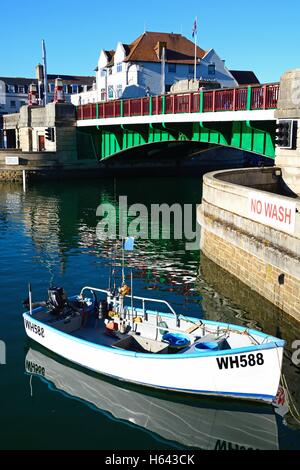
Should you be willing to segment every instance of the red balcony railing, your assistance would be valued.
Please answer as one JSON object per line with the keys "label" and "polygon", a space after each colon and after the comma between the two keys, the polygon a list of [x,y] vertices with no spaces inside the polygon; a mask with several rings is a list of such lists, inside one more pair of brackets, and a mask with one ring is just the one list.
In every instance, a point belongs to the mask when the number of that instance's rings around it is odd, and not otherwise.
{"label": "red balcony railing", "polygon": [[280,84],[276,83],[256,86],[248,86],[230,89],[222,89],[210,90],[202,92],[175,94],[134,99],[118,100],[77,106],[77,120],[83,120],[102,119],[124,117],[134,117],[151,115],[216,112],[231,111],[260,110],[276,109],[278,100]]}
{"label": "red balcony railing", "polygon": [[248,92],[248,88],[237,88],[236,90],[235,88],[234,99],[234,104],[233,109],[237,111],[246,110],[247,108],[247,102]]}

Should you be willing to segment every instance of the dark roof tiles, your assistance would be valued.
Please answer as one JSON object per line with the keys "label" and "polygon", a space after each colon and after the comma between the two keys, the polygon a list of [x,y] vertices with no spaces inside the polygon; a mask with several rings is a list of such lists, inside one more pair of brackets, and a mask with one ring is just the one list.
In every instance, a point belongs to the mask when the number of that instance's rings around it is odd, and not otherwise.
{"label": "dark roof tiles", "polygon": [[[166,43],[166,61],[169,62],[192,64],[194,63],[195,47],[194,43],[180,34],[153,32],[145,32],[130,45],[130,54],[126,57],[126,61],[160,62],[156,47],[159,42]],[[199,47],[197,47],[197,58],[203,58],[205,54],[205,51]]]}
{"label": "dark roof tiles", "polygon": [[253,71],[242,71],[230,70],[230,72],[238,83],[239,85],[243,85],[260,84],[260,82]]}
{"label": "dark roof tiles", "polygon": [[[125,58],[125,62],[161,62],[160,58],[158,54],[157,46],[159,42],[166,43],[166,62],[189,64],[194,64],[195,46],[193,42],[180,34],[153,32],[145,32],[129,45],[123,44],[126,56]],[[108,66],[114,65],[114,57],[115,51],[105,51],[109,61]],[[197,48],[197,57],[201,59],[205,56],[206,52],[198,46]]]}
{"label": "dark roof tiles", "polygon": [[[95,77],[89,76],[62,75],[51,74],[47,74],[48,80],[49,83],[54,82],[56,78],[60,77],[63,81],[63,83],[67,85],[76,84],[81,85],[79,84],[86,85],[92,85],[95,81]],[[12,77],[0,77],[0,81],[4,82],[8,85],[28,85],[38,82],[36,78]]]}

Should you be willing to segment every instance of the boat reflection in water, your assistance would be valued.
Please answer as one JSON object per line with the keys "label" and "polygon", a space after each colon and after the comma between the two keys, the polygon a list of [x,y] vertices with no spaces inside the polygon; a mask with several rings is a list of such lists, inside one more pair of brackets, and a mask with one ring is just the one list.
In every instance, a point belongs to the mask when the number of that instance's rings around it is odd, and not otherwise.
{"label": "boat reflection in water", "polygon": [[279,449],[276,416],[271,405],[247,403],[190,397],[183,398],[172,394],[172,401],[162,393],[148,391],[144,393],[144,389],[116,384],[112,381],[93,374],[84,372],[80,369],[61,361],[56,356],[31,348],[26,355],[25,366],[26,373],[39,376],[50,384],[55,386],[58,391],[66,393],[72,398],[81,399],[89,405],[94,405],[98,411],[103,412],[116,419],[139,428],[143,428],[160,439],[174,443],[178,446],[184,448],[215,450],[263,449],[272,450]]}

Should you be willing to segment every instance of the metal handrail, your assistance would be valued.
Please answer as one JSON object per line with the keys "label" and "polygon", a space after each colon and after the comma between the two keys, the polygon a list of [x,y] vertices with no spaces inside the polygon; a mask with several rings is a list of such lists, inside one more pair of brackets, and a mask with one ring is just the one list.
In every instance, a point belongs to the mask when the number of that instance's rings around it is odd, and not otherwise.
{"label": "metal handrail", "polygon": [[[237,87],[216,89],[191,92],[187,92],[171,93],[163,95],[153,96],[152,99],[157,101],[157,106],[160,99],[160,105],[162,100],[171,97],[174,99],[182,97],[189,97],[189,99],[194,96],[200,95],[202,92],[204,97],[217,96],[226,96],[226,94],[231,93],[238,94],[239,90],[246,91],[251,89],[251,93],[256,90],[261,90],[266,93],[271,89],[275,87],[279,88],[280,84],[279,82],[272,82],[274,83],[260,84],[251,84]],[[148,103],[149,98],[143,97],[133,100],[131,99],[115,100],[97,103],[102,105],[104,110],[105,109],[110,106],[114,106],[114,111],[112,114],[111,118],[122,117],[136,117],[144,115],[143,108],[143,103]],[[124,116],[121,112],[116,117],[115,109],[116,103],[123,102],[124,106],[133,102],[140,102],[141,113],[131,113],[130,108]],[[81,114],[80,119],[93,119],[97,116],[91,116],[91,105],[89,104],[77,106],[78,113],[83,110],[83,117]],[[159,115],[165,114],[161,108],[160,112],[158,108],[152,114]],[[87,108],[89,116],[85,118],[84,111]],[[196,113],[201,109],[190,110],[189,113],[193,112]],[[263,105],[258,107],[258,109],[265,109]],[[244,99],[246,108],[247,96]],[[177,114],[177,112],[172,112],[167,114]],[[232,104],[234,104],[234,97],[232,100]],[[92,106],[97,106],[94,102]],[[203,112],[208,112],[212,110],[207,111],[203,110]],[[106,116],[106,112],[103,117],[104,119]],[[217,110],[213,109],[214,113]],[[199,109],[200,107],[200,101],[199,103]],[[234,111],[237,109],[231,109]]]}
{"label": "metal handrail", "polygon": [[[169,310],[175,315],[176,321],[178,317],[177,314],[173,308],[167,301],[163,300],[146,298],[137,296],[133,296],[127,295],[126,298],[142,301],[143,303],[143,307],[145,302],[150,302],[164,304],[169,308]],[[111,293],[107,290],[87,286],[81,289],[80,295],[82,298],[84,290],[87,290],[104,293],[107,295]]]}
{"label": "metal handrail", "polygon": [[107,290],[96,288],[87,286],[83,288],[82,289],[80,293],[80,297],[82,297],[84,291],[87,290],[99,292],[109,294],[109,291]]}

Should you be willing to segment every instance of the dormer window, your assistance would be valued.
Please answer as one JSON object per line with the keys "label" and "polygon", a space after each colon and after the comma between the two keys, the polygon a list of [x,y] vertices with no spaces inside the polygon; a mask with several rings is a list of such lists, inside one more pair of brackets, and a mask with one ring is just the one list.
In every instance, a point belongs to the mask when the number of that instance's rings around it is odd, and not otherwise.
{"label": "dormer window", "polygon": [[210,63],[208,66],[208,75],[213,76],[215,76],[216,71],[215,68],[215,63]]}

